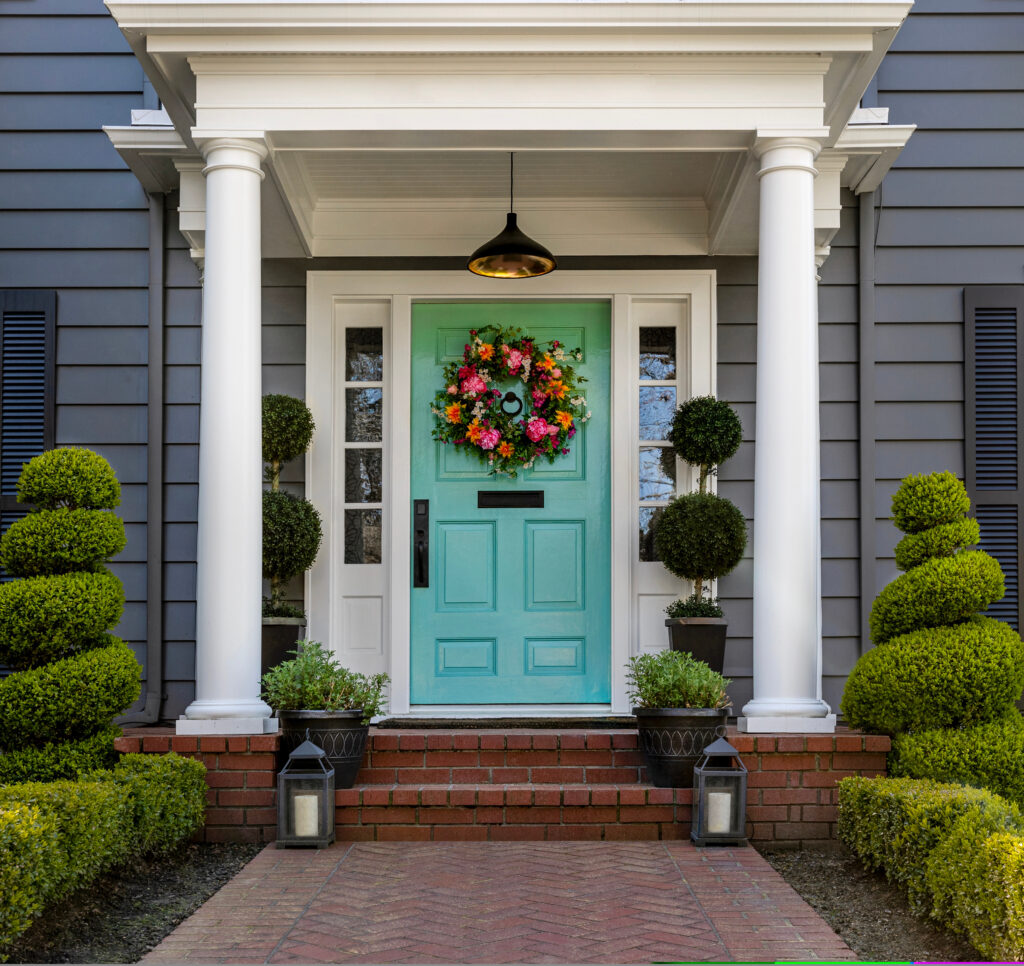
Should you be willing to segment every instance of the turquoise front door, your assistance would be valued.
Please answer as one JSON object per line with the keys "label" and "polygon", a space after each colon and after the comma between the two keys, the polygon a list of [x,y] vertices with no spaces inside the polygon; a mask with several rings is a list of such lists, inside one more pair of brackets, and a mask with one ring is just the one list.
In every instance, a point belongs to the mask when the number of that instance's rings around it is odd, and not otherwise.
{"label": "turquoise front door", "polygon": [[[606,703],[610,701],[610,440],[609,427],[610,307],[607,302],[416,303],[412,316],[411,494],[414,501],[429,501],[427,571],[416,573],[416,546],[411,575],[411,699],[414,704],[527,704]],[[491,324],[518,327],[542,344],[558,339],[563,346],[582,348],[583,360],[574,364],[593,415],[576,436],[568,453],[552,464],[540,461],[514,479],[490,475],[474,456],[430,438],[435,421],[430,404],[441,385],[444,365],[461,357],[470,331]],[[522,491],[542,491],[543,506],[479,508],[480,493],[500,492],[482,502],[523,503]],[[511,380],[497,388],[523,395],[523,382]]]}

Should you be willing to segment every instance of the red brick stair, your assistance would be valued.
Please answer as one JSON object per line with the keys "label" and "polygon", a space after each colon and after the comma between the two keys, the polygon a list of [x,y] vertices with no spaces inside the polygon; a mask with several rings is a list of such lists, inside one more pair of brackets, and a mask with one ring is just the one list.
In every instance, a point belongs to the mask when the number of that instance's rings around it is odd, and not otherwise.
{"label": "red brick stair", "polygon": [[[343,841],[452,841],[677,839],[689,837],[691,789],[658,789],[648,785],[634,729],[571,730],[371,730],[365,762],[354,788],[336,790],[337,838]],[[728,738],[741,753],[748,770],[748,836],[757,844],[827,846],[835,840],[836,782],[844,776],[884,774],[890,739],[841,729],[834,735],[744,735],[731,729]],[[163,753],[173,750],[203,760],[208,769],[209,805],[204,836],[208,841],[272,841],[276,836],[276,736],[175,737],[171,728],[129,729],[117,743],[118,750]]]}

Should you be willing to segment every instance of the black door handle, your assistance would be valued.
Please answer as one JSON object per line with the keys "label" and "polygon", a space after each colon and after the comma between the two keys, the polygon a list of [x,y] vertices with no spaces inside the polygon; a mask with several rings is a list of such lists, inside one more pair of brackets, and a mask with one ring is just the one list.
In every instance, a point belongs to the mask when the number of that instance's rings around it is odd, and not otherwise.
{"label": "black door handle", "polygon": [[413,529],[414,560],[413,577],[413,588],[419,588],[429,587],[429,500],[414,500]]}

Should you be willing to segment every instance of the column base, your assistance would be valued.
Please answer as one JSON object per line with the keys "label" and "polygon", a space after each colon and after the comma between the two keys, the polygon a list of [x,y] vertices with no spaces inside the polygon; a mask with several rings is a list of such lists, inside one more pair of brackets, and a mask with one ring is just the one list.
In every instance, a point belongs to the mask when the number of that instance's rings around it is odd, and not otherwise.
{"label": "column base", "polygon": [[814,717],[775,715],[742,716],[737,719],[737,731],[744,733],[795,733],[832,734],[836,729],[836,714],[828,714],[822,717]]}
{"label": "column base", "polygon": [[188,718],[183,715],[176,720],[176,735],[246,735],[275,734],[279,729],[279,722],[277,718],[267,717]]}

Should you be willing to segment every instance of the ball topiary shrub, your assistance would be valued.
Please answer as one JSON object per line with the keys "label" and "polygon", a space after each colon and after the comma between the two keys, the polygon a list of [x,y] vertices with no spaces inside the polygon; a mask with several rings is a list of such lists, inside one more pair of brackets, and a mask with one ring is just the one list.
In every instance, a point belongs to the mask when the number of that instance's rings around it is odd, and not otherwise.
{"label": "ball topiary shrub", "polygon": [[935,473],[909,476],[903,479],[897,492],[892,499],[893,520],[897,528],[904,533],[919,533],[930,528],[960,520],[969,512],[970,502],[966,489],[955,475],[947,471]]}
{"label": "ball topiary shrub", "polygon": [[1001,715],[1024,689],[1024,643],[1008,624],[981,616],[963,624],[921,629],[895,638],[865,654],[848,678],[842,708],[853,726],[890,734],[926,729],[949,728],[990,720]]}
{"label": "ball topiary shrub", "polygon": [[0,658],[19,670],[0,684],[0,782],[53,781],[110,764],[114,758],[112,718],[139,697],[140,668],[131,651],[119,640],[104,632],[119,622],[125,597],[119,580],[103,566],[125,543],[123,522],[108,511],[119,503],[119,487],[111,466],[97,454],[82,450],[59,450],[42,454],[24,467],[18,486],[19,502],[40,501],[33,512],[10,528],[0,541],[0,559],[17,580],[0,585]]}
{"label": "ball topiary shrub", "polygon": [[303,612],[285,601],[285,583],[311,567],[318,552],[322,536],[320,515],[310,502],[280,490],[280,475],[283,464],[302,455],[309,446],[315,426],[312,415],[302,400],[282,394],[269,394],[263,397],[262,448],[263,459],[267,464],[265,476],[271,487],[263,496],[263,576],[270,582],[270,597],[264,598],[263,617],[303,617]]}
{"label": "ball topiary shrub", "polygon": [[742,513],[728,500],[708,491],[708,483],[717,466],[735,454],[742,440],[742,427],[738,416],[729,404],[712,396],[691,398],[677,409],[669,435],[674,453],[686,462],[698,468],[698,492],[677,497],[660,513],[654,535],[654,546],[657,556],[671,573],[694,584],[693,596],[671,603],[666,611],[672,617],[722,617],[722,611],[717,600],[704,598],[704,584],[732,571],[742,558],[747,538],[746,525]]}

